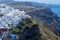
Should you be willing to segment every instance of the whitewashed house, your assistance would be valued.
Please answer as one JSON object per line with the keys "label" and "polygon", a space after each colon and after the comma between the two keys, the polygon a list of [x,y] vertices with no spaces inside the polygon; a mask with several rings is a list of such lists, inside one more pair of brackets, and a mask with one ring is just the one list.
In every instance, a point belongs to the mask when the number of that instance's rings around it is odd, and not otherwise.
{"label": "whitewashed house", "polygon": [[[18,21],[22,21],[22,19],[24,19],[28,17],[29,18],[30,18],[32,17],[27,14],[26,13],[23,9],[23,11],[19,11],[18,9],[14,9],[14,8],[4,4],[0,4],[0,26],[1,24],[4,29],[4,27],[9,28],[15,26],[20,22]],[[1,15],[2,15],[2,16],[1,17]]]}

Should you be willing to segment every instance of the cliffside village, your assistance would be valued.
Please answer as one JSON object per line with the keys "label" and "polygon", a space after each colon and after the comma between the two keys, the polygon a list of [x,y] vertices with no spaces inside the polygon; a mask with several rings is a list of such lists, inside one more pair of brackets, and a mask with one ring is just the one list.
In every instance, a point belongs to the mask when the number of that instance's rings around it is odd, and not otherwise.
{"label": "cliffside village", "polygon": [[14,27],[21,21],[23,20],[21,19],[30,18],[32,17],[28,15],[27,15],[24,10],[20,11],[18,9],[14,9],[14,8],[4,4],[0,4],[0,40],[3,40],[1,39],[10,33],[8,32],[10,28]]}

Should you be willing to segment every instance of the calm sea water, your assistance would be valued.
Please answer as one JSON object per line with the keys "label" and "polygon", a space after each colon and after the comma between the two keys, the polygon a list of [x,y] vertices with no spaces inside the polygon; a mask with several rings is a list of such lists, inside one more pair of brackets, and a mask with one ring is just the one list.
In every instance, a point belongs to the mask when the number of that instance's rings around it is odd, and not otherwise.
{"label": "calm sea water", "polygon": [[[57,15],[60,19],[60,8],[56,7],[55,8],[51,8],[52,11],[57,14]],[[59,25],[55,28],[60,29],[60,25]]]}
{"label": "calm sea water", "polygon": [[60,19],[60,8],[56,7],[55,8],[51,8],[52,11],[57,14],[57,15]]}

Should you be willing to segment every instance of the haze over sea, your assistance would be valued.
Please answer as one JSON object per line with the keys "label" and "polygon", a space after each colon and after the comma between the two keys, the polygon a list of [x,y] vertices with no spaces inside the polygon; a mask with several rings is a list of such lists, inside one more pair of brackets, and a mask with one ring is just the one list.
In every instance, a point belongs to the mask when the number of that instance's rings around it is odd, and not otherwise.
{"label": "haze over sea", "polygon": [[[28,1],[41,3],[52,4],[56,5],[60,5],[60,0],[14,0],[17,1]],[[59,18],[60,16],[60,8],[56,7],[57,8],[53,7],[52,10],[52,11],[58,15]]]}
{"label": "haze over sea", "polygon": [[60,7],[54,7],[50,9],[52,10],[52,11],[57,14],[57,15],[60,19]]}

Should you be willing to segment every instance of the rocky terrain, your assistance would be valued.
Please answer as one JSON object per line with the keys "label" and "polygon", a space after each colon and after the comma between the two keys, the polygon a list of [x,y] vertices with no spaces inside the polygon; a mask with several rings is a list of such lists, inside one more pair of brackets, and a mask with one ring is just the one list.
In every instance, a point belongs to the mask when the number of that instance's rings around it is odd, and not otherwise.
{"label": "rocky terrain", "polygon": [[[7,38],[9,40],[9,38],[11,38],[13,35],[18,35],[19,37],[17,37],[17,39],[15,38],[14,39],[16,39],[16,40],[59,40],[59,37],[56,37],[57,35],[60,36],[60,18],[59,17],[57,17],[57,15],[55,13],[51,11],[49,7],[50,7],[50,5],[47,6],[46,4],[43,4],[43,3],[36,3],[36,2],[7,2],[7,3],[5,3],[3,2],[4,4],[10,5],[7,7],[3,5],[3,6],[0,5],[0,25],[2,25],[2,27],[4,27],[4,28],[8,26],[4,26],[6,24],[8,25],[9,31],[8,31],[11,35],[7,36],[5,38]],[[30,18],[26,18],[26,16],[29,16]],[[20,19],[23,19],[20,21]],[[4,24],[3,22],[5,22]],[[11,27],[10,29],[9,27]],[[9,20],[9,23],[8,20]],[[41,34],[43,34],[41,35]],[[55,35],[55,34],[57,34]],[[19,9],[19,10],[18,10]],[[26,15],[27,14],[27,15]],[[18,23],[18,24],[17,23]],[[11,25],[10,25],[11,24]],[[17,25],[16,24],[17,24]],[[1,30],[1,29],[0,29]],[[54,33],[53,33],[54,32]],[[5,34],[4,34],[5,35]],[[12,35],[12,36],[11,36]],[[2,39],[3,39],[3,38]],[[47,39],[46,39],[47,38]]]}
{"label": "rocky terrain", "polygon": [[[25,10],[25,12],[31,16],[36,19],[40,22],[41,20],[43,22],[45,26],[54,32],[57,28],[56,29],[57,25],[60,25],[60,18],[58,18],[56,14],[51,11],[50,8],[45,7],[47,6],[43,6],[39,5],[41,6],[33,5],[32,3],[28,2],[16,2],[18,3],[14,3],[8,4],[11,6],[17,9],[21,10]],[[55,33],[57,34],[56,31]],[[59,32],[59,31],[58,30],[58,32]]]}
{"label": "rocky terrain", "polygon": [[[5,4],[0,4],[0,33],[1,35],[0,36],[1,37],[0,39],[2,40],[9,40],[10,38],[12,40],[14,39],[14,40],[40,40],[40,39],[43,39],[41,38],[40,32],[38,27],[38,25],[36,22],[32,17],[27,14],[26,13],[24,10],[20,11],[18,9],[15,9],[13,7],[11,7]],[[5,37],[4,35],[6,35]],[[9,35],[8,35],[9,34]],[[3,37],[2,37],[3,36]],[[14,37],[13,36],[14,36]],[[18,36],[18,37],[17,36]],[[17,38],[16,38],[17,37]]]}

